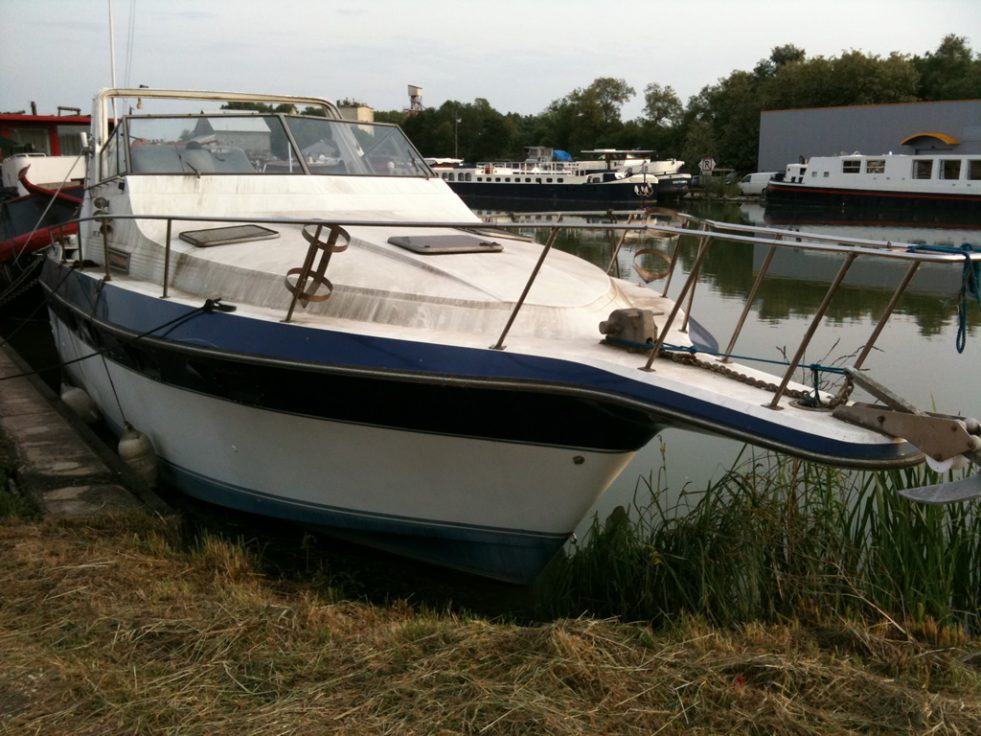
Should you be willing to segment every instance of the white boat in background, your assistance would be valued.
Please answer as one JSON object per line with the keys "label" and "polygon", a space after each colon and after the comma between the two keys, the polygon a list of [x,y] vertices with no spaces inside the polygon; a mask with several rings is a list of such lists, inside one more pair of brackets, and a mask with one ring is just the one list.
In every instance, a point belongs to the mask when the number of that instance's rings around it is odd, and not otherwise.
{"label": "white boat in background", "polygon": [[[947,418],[941,443],[924,436],[919,417],[900,408],[870,409],[850,399],[852,381],[869,386],[864,369],[887,312],[841,388],[818,389],[810,373],[797,381],[798,367],[824,312],[820,309],[793,357],[775,373],[728,359],[739,336],[738,326],[721,354],[688,313],[709,243],[719,238],[764,242],[771,248],[815,248],[853,260],[887,258],[915,267],[927,261],[960,270],[965,256],[869,246],[699,221],[693,229],[656,223],[656,232],[698,238],[698,253],[675,300],[552,248],[559,227],[644,231],[650,224],[522,223],[489,229],[431,170],[396,126],[345,121],[332,103],[315,98],[141,89],[102,90],[95,99],[79,248],[55,246],[42,273],[55,339],[68,381],[89,393],[113,430],[139,429],[154,446],[163,480],[189,494],[224,506],[315,525],[416,558],[510,581],[534,579],[637,451],[667,426],[732,437],[818,461],[853,467],[894,468],[921,462],[925,453],[950,461],[981,446],[975,425]],[[322,109],[324,116],[218,109],[223,101]],[[530,227],[548,231],[545,245],[507,232]],[[661,254],[672,274],[680,248]],[[126,113],[108,130],[113,105]]]}
{"label": "white boat in background", "polygon": [[[446,181],[452,190],[474,207],[507,209],[541,209],[546,202],[554,208],[588,206],[641,207],[682,196],[688,191],[691,176],[682,171],[685,162],[677,160],[651,160],[649,150],[629,149],[594,149],[581,152],[590,158],[575,161],[567,154],[546,147],[535,146],[526,148],[526,160],[514,162],[485,162],[471,165],[455,158],[426,158],[434,172]],[[526,207],[516,206],[515,202],[526,203]]]}
{"label": "white boat in background", "polygon": [[767,202],[775,204],[797,204],[808,203],[889,209],[940,207],[981,212],[981,155],[927,154],[898,154],[864,155],[856,153],[836,156],[813,156],[805,163],[788,164],[783,175],[770,181],[766,190]]}
{"label": "white boat in background", "polygon": [[552,148],[530,147],[525,160],[510,162],[485,162],[466,164],[456,159],[426,158],[435,174],[444,180],[452,190],[473,207],[508,209],[539,209],[548,205],[557,210],[562,208],[614,206],[621,209],[639,207],[656,201],[658,194],[658,178],[639,168],[635,170],[599,161],[580,162],[554,156]]}
{"label": "white boat in background", "polygon": [[680,197],[689,191],[691,175],[683,171],[685,162],[677,159],[653,159],[651,150],[635,149],[603,149],[583,150],[582,155],[594,157],[580,161],[578,165],[585,171],[599,172],[613,170],[630,175],[641,173],[657,178],[657,199],[662,202]]}

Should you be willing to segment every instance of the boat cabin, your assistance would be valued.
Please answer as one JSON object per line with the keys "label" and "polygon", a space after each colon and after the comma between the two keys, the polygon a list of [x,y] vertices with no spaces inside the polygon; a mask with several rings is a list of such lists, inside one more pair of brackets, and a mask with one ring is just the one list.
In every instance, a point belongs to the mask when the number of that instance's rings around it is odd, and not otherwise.
{"label": "boat cabin", "polygon": [[879,182],[978,182],[977,187],[981,191],[981,156],[959,155],[867,155],[853,154],[843,156],[813,157],[805,164],[797,163],[787,164],[784,176],[784,182],[809,184],[832,183],[846,185],[851,181],[859,180]]}

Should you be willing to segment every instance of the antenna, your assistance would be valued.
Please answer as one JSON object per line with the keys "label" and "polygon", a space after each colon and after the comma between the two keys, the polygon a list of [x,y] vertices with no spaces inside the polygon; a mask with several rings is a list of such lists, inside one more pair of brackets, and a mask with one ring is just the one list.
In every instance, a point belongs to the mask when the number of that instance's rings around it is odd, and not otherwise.
{"label": "antenna", "polygon": [[109,35],[110,57],[111,85],[114,89],[117,86],[116,77],[115,58],[114,31],[112,0],[107,0],[108,6],[108,23]]}

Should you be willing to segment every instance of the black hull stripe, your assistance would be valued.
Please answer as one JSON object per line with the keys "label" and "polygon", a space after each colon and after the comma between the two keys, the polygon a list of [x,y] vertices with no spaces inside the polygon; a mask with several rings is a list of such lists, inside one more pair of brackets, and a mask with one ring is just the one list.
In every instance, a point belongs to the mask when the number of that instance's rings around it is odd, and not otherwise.
{"label": "black hull stripe", "polygon": [[137,339],[82,317],[55,298],[48,305],[60,321],[91,349],[105,352],[108,359],[159,383],[257,408],[342,422],[420,432],[610,452],[632,452],[646,445],[661,427],[653,423],[649,413],[585,394],[576,397],[560,392],[531,391],[521,386],[507,387],[452,381],[405,379],[399,377],[314,371],[299,366],[238,359],[212,351],[182,349],[162,339]]}

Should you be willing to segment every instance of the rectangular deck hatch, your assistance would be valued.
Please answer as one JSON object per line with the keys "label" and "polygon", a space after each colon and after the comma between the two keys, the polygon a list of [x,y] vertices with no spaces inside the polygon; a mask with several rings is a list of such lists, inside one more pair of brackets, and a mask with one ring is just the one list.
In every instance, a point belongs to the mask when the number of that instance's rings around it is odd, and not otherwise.
{"label": "rectangular deck hatch", "polygon": [[178,233],[181,239],[197,247],[208,247],[220,245],[270,239],[279,237],[279,233],[274,230],[254,224],[239,225],[189,231]]}
{"label": "rectangular deck hatch", "polygon": [[433,255],[490,252],[499,252],[504,248],[498,243],[487,239],[465,234],[441,235],[393,236],[388,239],[389,243],[419,254]]}

